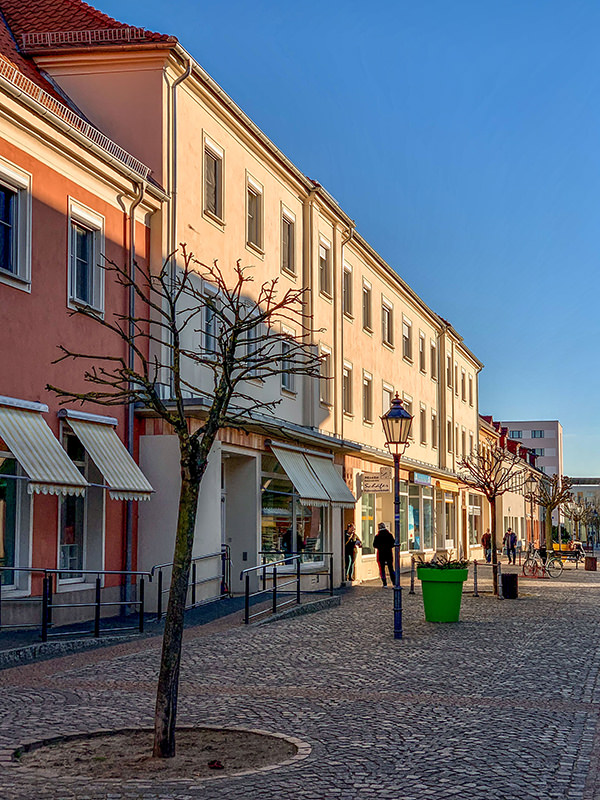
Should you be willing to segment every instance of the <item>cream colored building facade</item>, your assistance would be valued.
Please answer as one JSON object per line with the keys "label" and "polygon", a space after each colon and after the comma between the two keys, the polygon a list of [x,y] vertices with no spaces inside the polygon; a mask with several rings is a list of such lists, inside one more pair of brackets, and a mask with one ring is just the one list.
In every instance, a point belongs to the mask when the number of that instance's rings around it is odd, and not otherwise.
{"label": "cream colored building facade", "polygon": [[[169,199],[150,222],[153,260],[156,267],[183,243],[204,263],[218,262],[225,274],[238,261],[255,266],[255,287],[277,275],[282,292],[291,287],[309,287],[306,318],[314,328],[313,341],[324,356],[322,380],[252,381],[247,389],[261,398],[281,400],[273,419],[256,415],[248,420],[248,435],[225,430],[214,451],[202,486],[195,555],[217,551],[222,543],[231,546],[235,589],[239,589],[238,570],[258,563],[263,554],[302,547],[314,553],[334,553],[336,584],[343,579],[343,528],[353,520],[364,545],[356,566],[356,580],[375,578],[378,570],[371,543],[379,521],[393,526],[392,491],[363,491],[367,476],[391,465],[379,419],[397,391],[414,416],[412,438],[402,463],[402,547],[405,564],[415,552],[433,553],[437,547],[468,555],[477,538],[472,519],[482,514],[480,501],[457,480],[457,462],[479,441],[478,376],[482,366],[455,329],[424,302],[357,232],[355,224],[322,187],[302,174],[174,40],[154,44],[68,48],[39,47],[35,61],[69,94],[81,109],[152,168],[153,179],[165,188]],[[174,529],[178,495],[178,464],[175,438],[146,413],[140,438],[140,464],[157,492],[140,512],[139,570],[170,559],[173,544],[163,532]],[[303,495],[291,473],[293,460],[300,471],[310,463],[325,492],[321,498]],[[190,415],[201,417],[211,390],[208,373],[199,368],[189,377],[201,390],[189,403]],[[342,485],[326,484],[332,463]]]}

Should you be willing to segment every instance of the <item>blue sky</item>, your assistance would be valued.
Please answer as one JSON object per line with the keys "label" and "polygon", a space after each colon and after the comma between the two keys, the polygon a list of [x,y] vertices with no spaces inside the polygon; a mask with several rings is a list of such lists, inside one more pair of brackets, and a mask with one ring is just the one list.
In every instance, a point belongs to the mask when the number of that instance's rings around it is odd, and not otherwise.
{"label": "blue sky", "polygon": [[600,341],[598,200],[600,193],[600,5],[594,0],[408,0],[287,3],[229,0],[220,3],[96,0],[102,10],[126,22],[174,35],[301,170],[324,185],[357,223],[359,231],[438,313],[451,321],[486,366],[480,377],[480,410],[499,419],[560,419],[565,429],[565,471],[573,475],[600,474],[600,427],[596,398],[600,392],[597,348]]}

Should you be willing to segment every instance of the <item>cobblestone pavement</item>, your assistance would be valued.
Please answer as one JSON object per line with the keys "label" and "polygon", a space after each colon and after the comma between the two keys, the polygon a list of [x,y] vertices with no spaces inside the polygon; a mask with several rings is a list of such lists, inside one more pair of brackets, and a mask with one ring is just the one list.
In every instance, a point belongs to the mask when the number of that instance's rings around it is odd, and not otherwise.
{"label": "cobblestone pavement", "polygon": [[420,595],[405,594],[405,639],[398,643],[392,636],[392,590],[361,586],[344,597],[340,608],[250,629],[222,621],[187,631],[179,708],[179,723],[239,726],[296,736],[313,747],[308,758],[274,771],[201,782],[105,782],[33,775],[8,759],[8,752],[23,743],[59,735],[118,727],[151,726],[159,640],[144,640],[0,672],[0,760],[0,797],[7,800],[142,800],[319,800],[337,798],[387,800],[532,800],[536,798],[600,799],[600,764],[600,648],[599,641],[600,574],[570,570],[557,582],[520,579],[520,599],[500,601],[488,594],[477,598],[464,594],[461,624],[439,625],[424,623]]}

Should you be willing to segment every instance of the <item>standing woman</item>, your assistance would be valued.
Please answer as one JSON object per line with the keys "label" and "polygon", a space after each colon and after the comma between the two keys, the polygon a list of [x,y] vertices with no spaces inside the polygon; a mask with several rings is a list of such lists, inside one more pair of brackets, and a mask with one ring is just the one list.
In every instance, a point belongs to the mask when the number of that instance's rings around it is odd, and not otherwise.
{"label": "standing woman", "polygon": [[362,548],[362,543],[356,533],[354,523],[347,524],[345,531],[345,572],[346,580],[350,581],[354,580],[355,564],[358,546]]}

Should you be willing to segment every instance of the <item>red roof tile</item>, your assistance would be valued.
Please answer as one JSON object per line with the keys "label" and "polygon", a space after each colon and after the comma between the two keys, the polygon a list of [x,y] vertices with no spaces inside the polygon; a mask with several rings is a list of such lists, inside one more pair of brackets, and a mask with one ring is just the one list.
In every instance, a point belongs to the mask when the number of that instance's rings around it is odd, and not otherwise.
{"label": "red roof tile", "polygon": [[[0,0],[0,9],[20,47],[22,43],[22,36],[29,34],[92,31],[120,30],[125,33],[132,30],[136,31],[136,41],[131,43],[170,42],[176,43],[176,37],[135,28],[120,22],[80,0],[5,0]],[[114,43],[109,41],[80,42],[81,41],[52,42],[52,46],[85,47]]]}
{"label": "red roof tile", "polygon": [[21,55],[10,32],[0,15],[0,59],[15,68],[27,78],[54,97],[64,102],[64,98],[57,92],[52,83],[47,80],[41,73],[33,62]]}

